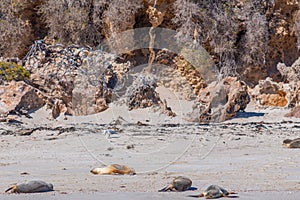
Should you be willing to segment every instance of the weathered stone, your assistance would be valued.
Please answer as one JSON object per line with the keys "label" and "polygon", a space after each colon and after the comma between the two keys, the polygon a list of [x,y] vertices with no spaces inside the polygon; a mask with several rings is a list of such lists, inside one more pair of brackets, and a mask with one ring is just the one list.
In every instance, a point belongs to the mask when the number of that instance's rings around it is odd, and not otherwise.
{"label": "weathered stone", "polygon": [[119,70],[119,75],[114,72],[112,64],[115,57],[110,54],[99,51],[91,51],[90,49],[73,45],[66,47],[60,44],[50,45],[46,44],[44,40],[39,41],[36,41],[30,52],[25,59],[24,67],[31,72],[31,77],[30,79],[32,86],[43,92],[44,99],[51,111],[51,116],[55,118],[62,114],[88,115],[103,111],[108,108],[108,104],[111,100],[112,96],[112,92],[110,90],[114,88],[118,80],[118,76],[123,73],[119,64],[114,67]]}
{"label": "weathered stone", "polygon": [[144,84],[145,85],[141,85],[134,90],[129,97],[128,102],[128,106],[129,110],[140,108],[145,108],[150,107],[156,105],[158,105],[162,103],[157,92],[155,90],[156,85],[152,85]]}
{"label": "weathered stone", "polygon": [[206,122],[220,122],[231,118],[235,116],[237,112],[244,111],[247,105],[250,101],[250,97],[247,90],[248,88],[246,84],[242,81],[238,81],[236,77],[226,77],[220,82],[214,82],[210,83],[207,87],[200,92],[197,101],[194,106],[193,112],[189,114],[191,121]]}
{"label": "weathered stone", "polygon": [[257,107],[261,108],[265,108],[269,106],[280,107],[287,107],[289,104],[289,99],[287,94],[289,93],[288,89],[286,89],[290,87],[288,85],[281,82],[279,83],[275,82],[270,78],[265,79],[267,80],[263,80],[259,81],[259,84],[254,87],[250,92],[252,98],[257,106]]}
{"label": "weathered stone", "polygon": [[297,107],[292,108],[289,113],[286,114],[285,117],[293,117],[300,118],[300,106],[295,106]]}
{"label": "weathered stone", "polygon": [[283,63],[279,63],[277,64],[277,68],[286,81],[290,82],[288,83],[296,82],[300,80],[300,57],[289,67],[287,66]]}
{"label": "weathered stone", "polygon": [[23,113],[25,112],[26,113],[34,111],[42,107],[45,103],[43,99],[39,93],[31,86],[22,81],[18,82],[14,81],[10,82],[5,85],[1,85],[0,88],[0,114],[7,114],[12,111],[19,111]]}

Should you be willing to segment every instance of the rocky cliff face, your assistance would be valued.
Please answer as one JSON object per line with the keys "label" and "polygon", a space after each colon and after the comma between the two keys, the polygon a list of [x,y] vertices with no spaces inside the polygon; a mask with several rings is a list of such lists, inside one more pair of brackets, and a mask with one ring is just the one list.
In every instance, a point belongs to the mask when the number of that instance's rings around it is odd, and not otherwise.
{"label": "rocky cliff face", "polygon": [[[22,16],[22,20],[30,25],[35,39],[47,36],[44,40],[36,40],[23,60],[23,65],[31,74],[30,82],[24,82],[24,92],[17,98],[13,104],[8,103],[6,94],[2,93],[1,101],[7,103],[6,114],[10,110],[32,110],[46,104],[51,108],[52,117],[57,117],[60,113],[80,115],[91,114],[103,111],[108,108],[110,102],[125,96],[129,109],[133,109],[159,105],[162,110],[170,111],[168,115],[175,116],[164,100],[159,97],[155,90],[155,85],[162,85],[190,100],[195,100],[194,121],[221,121],[227,119],[244,110],[249,100],[248,90],[259,108],[271,106],[280,107],[294,107],[298,105],[299,99],[299,60],[295,62],[300,56],[298,47],[300,31],[299,24],[299,4],[298,0],[248,1],[243,0],[214,2],[208,1],[189,1],[181,0],[153,1],[147,0],[117,1],[101,4],[101,12],[95,13],[93,5],[85,6],[84,11],[89,13],[89,26],[93,26],[96,17],[101,17],[101,26],[97,27],[97,33],[106,38],[109,46],[119,54],[117,55],[85,47],[86,43],[75,45],[57,44],[60,39],[51,34],[51,27],[41,18],[43,13],[35,11],[44,1],[29,1],[15,14]],[[192,39],[191,44],[195,46],[203,46],[208,56],[200,59],[212,60],[220,75],[218,82],[214,72],[210,74],[212,70],[203,70],[203,68],[210,69],[211,63],[205,65],[189,62],[185,54],[192,54],[192,52],[183,53],[184,47],[178,52],[173,52],[169,49],[155,49],[153,43],[160,35],[154,32],[155,28],[164,28],[178,31],[175,37],[185,42],[186,37]],[[124,80],[131,80],[123,86],[127,88],[134,82],[133,77],[128,78],[133,69],[138,68],[140,64],[147,64],[151,70],[151,65],[160,64],[166,67],[160,70],[166,75],[152,85],[142,83],[136,87],[135,93],[129,93],[126,89],[118,88]],[[148,32],[139,37],[133,31],[120,39],[116,34],[127,30],[142,27],[151,27]],[[138,39],[144,40],[150,38],[143,48],[130,52],[130,48],[124,48],[134,45]],[[38,103],[36,108],[21,98],[28,95]],[[66,11],[75,4],[62,5]],[[19,82],[12,91],[20,90]],[[2,91],[13,86],[9,85],[3,86]],[[3,48],[0,48],[0,55],[5,55]],[[75,27],[82,24],[77,24],[71,20]],[[93,41],[92,45],[101,43]],[[89,35],[93,38],[93,31]],[[61,41],[68,41],[67,37]]]}
{"label": "rocky cliff face", "polygon": [[[93,4],[83,1],[82,11],[85,15],[60,16],[69,23],[65,34],[66,38],[56,38],[51,27],[56,27],[54,22],[50,22],[45,13],[55,15],[54,20],[60,15],[54,8],[41,9],[45,2],[40,0],[30,1],[26,0],[13,5],[10,10],[6,7],[1,8],[3,23],[9,22],[7,16],[19,17],[30,30],[26,30],[31,36],[24,34],[24,40],[29,41],[28,45],[32,41],[47,37],[61,41],[68,41],[68,37],[74,30],[85,28],[92,31],[88,33],[88,37],[99,40],[99,33],[117,46],[122,43],[121,47],[132,44],[136,38],[133,34],[128,34],[126,39],[119,41],[114,35],[132,28],[150,27],[154,24],[148,8],[154,8],[156,13],[160,13],[160,21],[156,26],[178,31],[178,36],[193,38],[208,51],[219,68],[229,68],[221,71],[224,73],[238,73],[244,81],[252,87],[260,80],[269,76],[276,81],[281,81],[282,77],[276,67],[279,62],[284,63],[289,67],[300,55],[297,43],[297,37],[300,38],[300,25],[299,0],[249,1],[242,0],[232,1],[221,1],[215,2],[202,0],[198,2],[181,0],[154,1],[146,0],[116,1],[93,1]],[[73,0],[62,4],[56,3],[50,4],[68,12],[77,8]],[[80,45],[88,44],[92,46],[99,44],[98,40],[87,43],[86,38],[76,39]],[[7,45],[11,40],[4,40],[9,35],[8,31],[3,37],[2,43],[5,47],[18,48],[17,46]],[[8,52],[13,51],[5,48],[0,50],[0,56]],[[76,33],[79,37],[87,37],[86,32]],[[24,48],[20,48],[21,53],[15,55],[24,55]],[[69,43],[74,42],[69,36]],[[180,13],[181,20],[176,18]],[[123,48],[122,52],[127,52]]]}

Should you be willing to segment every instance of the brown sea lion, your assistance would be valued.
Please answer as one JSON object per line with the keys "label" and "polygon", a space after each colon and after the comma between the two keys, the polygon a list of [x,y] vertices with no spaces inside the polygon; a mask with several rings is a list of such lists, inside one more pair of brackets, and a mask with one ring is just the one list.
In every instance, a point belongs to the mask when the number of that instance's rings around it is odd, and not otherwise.
{"label": "brown sea lion", "polygon": [[46,192],[53,191],[53,186],[51,183],[47,183],[43,181],[38,180],[35,180],[20,184],[18,184],[14,185],[7,189],[5,192],[18,193],[31,193]]}
{"label": "brown sea lion", "polygon": [[134,169],[132,168],[130,168],[124,165],[114,164],[101,168],[93,168],[90,172],[94,174],[125,174],[134,175],[136,174]]}
{"label": "brown sea lion", "polygon": [[229,192],[223,188],[219,186],[215,185],[210,185],[205,191],[198,195],[189,195],[189,197],[205,197],[207,199],[214,199],[223,197],[232,198],[238,198],[238,196],[228,196],[232,194],[238,194],[234,192]]}
{"label": "brown sea lion", "polygon": [[288,139],[284,140],[282,145],[288,148],[300,148],[300,138],[298,138],[291,140],[292,139]]}
{"label": "brown sea lion", "polygon": [[184,191],[189,190],[190,186],[191,188],[192,182],[189,178],[183,176],[179,176],[179,177],[174,178],[172,182],[165,187],[160,190],[159,191],[159,192],[174,191]]}

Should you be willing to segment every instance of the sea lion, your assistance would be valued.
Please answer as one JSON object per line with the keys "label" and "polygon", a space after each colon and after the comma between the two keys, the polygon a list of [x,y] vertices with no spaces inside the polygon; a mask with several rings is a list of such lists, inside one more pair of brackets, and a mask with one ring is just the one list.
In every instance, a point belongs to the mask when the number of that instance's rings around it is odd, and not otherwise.
{"label": "sea lion", "polygon": [[38,180],[35,180],[20,184],[18,184],[14,185],[7,189],[5,192],[18,193],[31,193],[46,192],[53,191],[53,186],[51,183],[47,183],[43,181]]}
{"label": "sea lion", "polygon": [[288,148],[300,148],[300,138],[298,138],[291,140],[292,139],[288,139],[284,140],[282,145]]}
{"label": "sea lion", "polygon": [[101,168],[93,168],[90,172],[94,174],[125,174],[134,175],[136,174],[134,169],[132,168],[130,168],[124,165],[114,164]]}
{"label": "sea lion", "polygon": [[192,182],[189,178],[183,176],[179,176],[179,177],[174,178],[172,182],[165,187],[160,190],[159,191],[159,192],[174,191],[184,191],[189,190],[190,186],[191,188]]}
{"label": "sea lion", "polygon": [[219,186],[215,185],[210,185],[205,191],[198,195],[189,195],[189,197],[205,197],[207,199],[214,199],[224,197],[232,198],[236,198],[239,196],[228,196],[231,194],[238,194],[234,192],[229,192],[223,188]]}

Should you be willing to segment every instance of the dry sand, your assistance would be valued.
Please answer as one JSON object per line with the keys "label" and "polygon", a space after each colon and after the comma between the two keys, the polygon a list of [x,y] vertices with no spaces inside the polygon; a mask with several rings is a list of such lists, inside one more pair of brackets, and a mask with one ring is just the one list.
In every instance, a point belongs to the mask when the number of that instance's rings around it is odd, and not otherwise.
{"label": "dry sand", "polygon": [[[22,124],[0,124],[0,130],[17,130],[21,127],[75,127],[75,131],[65,132],[61,134],[57,131],[41,129],[28,136],[1,135],[0,145],[1,149],[0,156],[0,199],[138,199],[191,199],[186,195],[199,193],[211,184],[217,184],[238,193],[241,199],[299,199],[300,193],[300,149],[288,149],[281,146],[282,141],[287,138],[299,137],[300,122],[294,119],[284,118],[286,110],[272,109],[261,111],[255,111],[250,105],[246,113],[240,113],[237,118],[218,124],[191,124],[183,121],[183,114],[174,118],[170,118],[149,109],[133,111],[129,112],[121,107],[113,106],[105,112],[95,115],[83,117],[68,117],[68,119],[48,120],[44,109],[32,114],[33,119],[21,118]],[[5,194],[4,192],[11,184],[40,179],[53,184],[56,191],[42,194]],[[136,169],[138,175],[94,175],[88,172],[91,168],[113,163],[124,164]],[[197,191],[160,193],[156,192],[179,175],[183,175],[191,178]],[[121,129],[117,135],[113,135],[108,139],[101,131],[112,127],[111,122]],[[137,120],[150,125],[148,126],[136,126]],[[186,113],[189,109],[183,109]]]}

